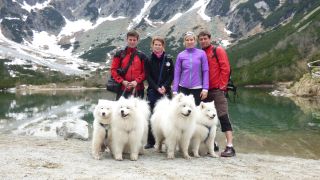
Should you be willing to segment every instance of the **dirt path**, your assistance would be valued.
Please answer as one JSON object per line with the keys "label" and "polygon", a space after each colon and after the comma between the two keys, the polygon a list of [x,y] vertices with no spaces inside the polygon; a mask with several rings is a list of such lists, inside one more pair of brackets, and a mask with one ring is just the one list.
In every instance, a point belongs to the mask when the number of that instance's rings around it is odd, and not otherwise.
{"label": "dirt path", "polygon": [[0,134],[0,179],[199,179],[267,179],[317,179],[320,171],[320,160],[301,159],[297,158],[266,155],[246,154],[239,154],[234,158],[194,158],[191,160],[185,160],[178,156],[175,160],[167,160],[164,154],[157,153],[152,150],[148,150],[146,154],[139,157],[139,160],[134,162],[127,159],[120,162],[113,160],[108,153],[102,160],[94,160],[90,154],[90,141],[83,141],[70,139],[66,141],[62,139],[50,139]]}

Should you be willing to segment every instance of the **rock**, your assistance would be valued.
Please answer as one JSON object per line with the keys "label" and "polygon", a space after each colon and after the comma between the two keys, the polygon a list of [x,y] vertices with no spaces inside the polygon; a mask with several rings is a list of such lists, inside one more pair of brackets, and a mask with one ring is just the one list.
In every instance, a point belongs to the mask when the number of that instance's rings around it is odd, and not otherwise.
{"label": "rock", "polygon": [[58,127],[56,127],[56,132],[58,136],[62,136],[66,140],[70,138],[85,140],[88,140],[89,136],[88,128],[88,124],[86,121],[80,120],[70,120],[62,123],[62,126]]}
{"label": "rock", "polygon": [[308,73],[307,73],[297,82],[296,82],[290,90],[291,93],[297,95],[295,96],[307,97],[320,96],[320,78],[312,78],[310,74]]}

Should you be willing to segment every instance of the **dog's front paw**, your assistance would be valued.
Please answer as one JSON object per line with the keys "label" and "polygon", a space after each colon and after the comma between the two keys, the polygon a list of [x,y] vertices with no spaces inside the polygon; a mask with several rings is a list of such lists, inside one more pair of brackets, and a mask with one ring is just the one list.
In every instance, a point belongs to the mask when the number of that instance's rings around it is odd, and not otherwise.
{"label": "dog's front paw", "polygon": [[194,157],[199,158],[201,157],[198,153],[194,153]]}
{"label": "dog's front paw", "polygon": [[95,154],[94,153],[93,158],[97,160],[101,160],[102,159],[101,155],[97,154]]}
{"label": "dog's front paw", "polygon": [[92,154],[93,158],[97,160],[101,160],[102,158],[102,153],[101,152],[97,153],[99,152],[93,152]]}
{"label": "dog's front paw", "polygon": [[218,158],[219,157],[215,152],[211,152],[210,155],[210,156],[214,158]]}
{"label": "dog's front paw", "polygon": [[138,160],[138,155],[136,154],[131,154],[130,156],[130,160],[134,161]]}
{"label": "dog's front paw", "polygon": [[115,155],[114,159],[115,157],[115,160],[120,161],[122,161],[123,160],[122,155]]}
{"label": "dog's front paw", "polygon": [[184,155],[184,158],[188,160],[190,160],[192,158],[188,155]]}
{"label": "dog's front paw", "polygon": [[167,158],[168,159],[174,159],[175,157],[174,158],[174,153],[168,153]]}

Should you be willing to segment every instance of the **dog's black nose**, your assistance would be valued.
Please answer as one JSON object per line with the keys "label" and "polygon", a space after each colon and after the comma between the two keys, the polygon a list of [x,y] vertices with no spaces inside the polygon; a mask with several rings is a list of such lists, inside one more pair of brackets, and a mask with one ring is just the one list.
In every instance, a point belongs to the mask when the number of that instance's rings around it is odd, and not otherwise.
{"label": "dog's black nose", "polygon": [[124,110],[121,110],[122,115],[124,112]]}
{"label": "dog's black nose", "polygon": [[105,116],[105,112],[104,113],[103,111],[102,116]]}
{"label": "dog's black nose", "polygon": [[191,112],[191,110],[188,110],[189,115]]}

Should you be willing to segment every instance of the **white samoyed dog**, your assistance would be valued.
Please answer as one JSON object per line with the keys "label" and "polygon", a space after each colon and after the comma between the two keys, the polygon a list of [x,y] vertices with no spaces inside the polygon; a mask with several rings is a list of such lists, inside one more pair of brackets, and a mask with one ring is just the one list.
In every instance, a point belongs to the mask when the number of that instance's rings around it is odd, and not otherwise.
{"label": "white samoyed dog", "polygon": [[143,145],[147,140],[147,136],[148,128],[147,119],[150,115],[149,107],[146,101],[140,99],[134,98],[124,99],[126,98],[121,97],[117,103],[114,110],[113,115],[112,113],[111,130],[112,136],[111,147],[113,155],[116,160],[123,160],[122,154],[127,151],[130,153],[130,160],[137,160],[138,158],[139,150],[143,149]]}
{"label": "white samoyed dog", "polygon": [[165,142],[167,150],[167,159],[173,159],[176,147],[178,144],[180,150],[183,154],[184,158],[189,159],[188,149],[190,141],[195,129],[196,123],[195,117],[196,109],[194,101],[194,97],[191,95],[187,96],[181,93],[174,97],[171,101],[166,97],[159,100],[155,107],[154,112],[151,118],[151,125],[154,137],[156,142],[156,146],[159,152],[161,152],[163,140]]}
{"label": "white samoyed dog", "polygon": [[213,157],[218,157],[218,156],[214,151],[214,141],[216,136],[216,132],[218,123],[218,119],[216,109],[213,101],[207,103],[201,102],[197,109],[196,125],[196,129],[192,137],[190,144],[190,149],[195,157],[200,157],[199,152],[199,150],[201,155],[206,155],[209,151],[209,154]]}
{"label": "white samoyed dog", "polygon": [[110,144],[111,134],[110,127],[112,115],[113,107],[115,103],[114,101],[104,100],[100,99],[95,107],[93,114],[94,118],[93,126],[92,145],[92,154],[94,159],[101,159],[102,154],[109,145]]}

